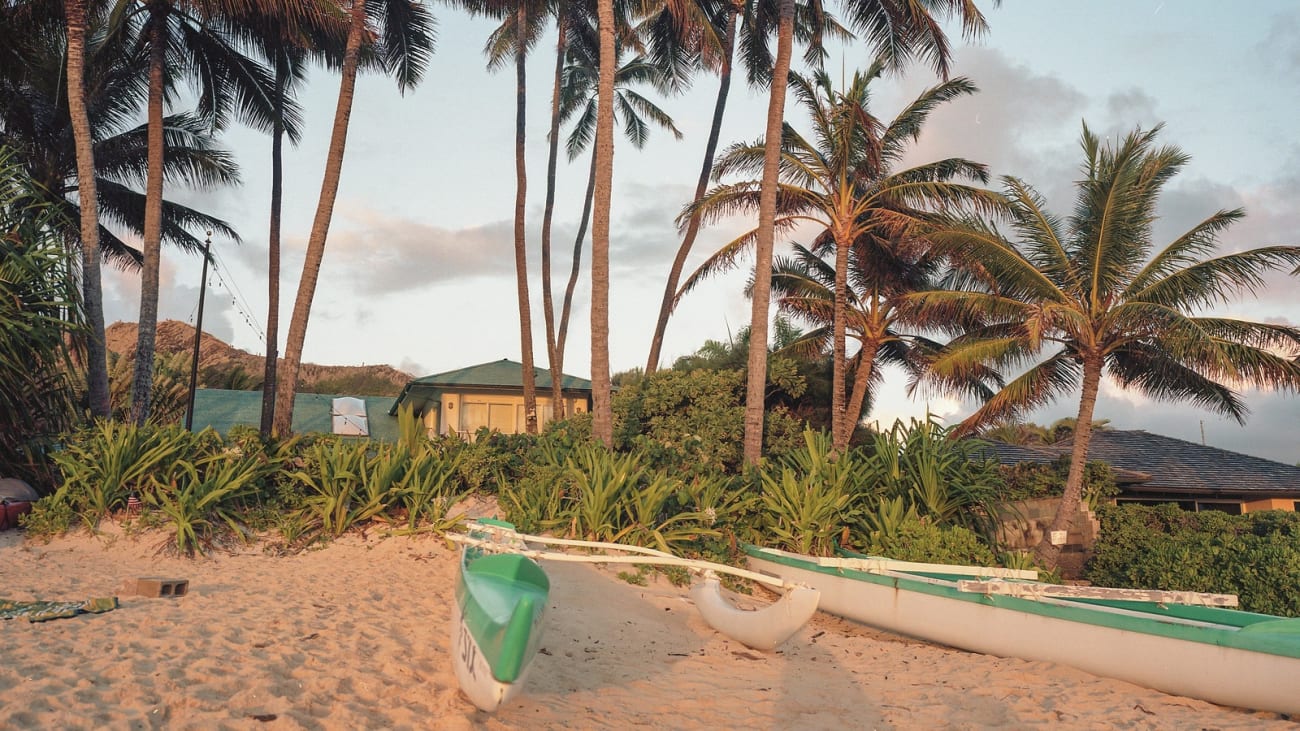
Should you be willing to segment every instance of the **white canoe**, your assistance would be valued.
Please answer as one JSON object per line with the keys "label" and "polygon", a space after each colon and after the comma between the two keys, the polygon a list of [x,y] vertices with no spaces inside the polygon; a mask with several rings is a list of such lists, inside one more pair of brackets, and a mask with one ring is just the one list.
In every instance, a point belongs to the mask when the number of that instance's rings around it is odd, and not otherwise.
{"label": "white canoe", "polygon": [[[933,565],[921,570],[880,559],[822,559],[752,546],[744,547],[751,569],[821,590],[819,609],[885,630],[969,651],[1064,664],[1101,676],[1115,678],[1176,695],[1197,698],[1224,705],[1300,715],[1300,620],[1220,608],[1122,599],[1050,596],[1041,584],[1013,579],[999,582],[962,582],[980,573],[988,575],[997,571]],[[1003,592],[1006,586],[1027,590]]]}

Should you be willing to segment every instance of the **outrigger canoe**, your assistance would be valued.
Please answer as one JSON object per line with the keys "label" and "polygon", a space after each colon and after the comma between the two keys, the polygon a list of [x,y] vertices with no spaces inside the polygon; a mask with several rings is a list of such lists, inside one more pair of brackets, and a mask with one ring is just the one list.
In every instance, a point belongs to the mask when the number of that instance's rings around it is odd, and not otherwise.
{"label": "outrigger canoe", "polygon": [[[494,553],[467,544],[463,549],[452,614],[453,661],[457,678],[462,689],[478,709],[491,712],[516,695],[524,682],[529,666],[539,647],[543,619],[550,588],[548,577],[536,562],[522,555],[511,553]],[[507,523],[491,521],[495,525],[514,528]]]}
{"label": "outrigger canoe", "polygon": [[821,558],[747,545],[743,547],[752,570],[820,589],[820,609],[876,628],[974,652],[1059,663],[1101,676],[1115,678],[1176,695],[1209,701],[1217,704],[1300,715],[1300,620],[1235,610],[1236,597],[1229,595],[1062,586],[1037,582],[1035,572],[903,562],[848,553],[832,558]]}
{"label": "outrigger canoe", "polygon": [[[714,629],[752,648],[767,651],[774,650],[801,629],[816,611],[819,594],[816,590],[750,571],[708,561],[680,558],[664,551],[633,545],[559,538],[518,533],[509,522],[481,519],[467,525],[468,534],[448,534],[449,539],[479,551],[523,558],[567,562],[672,566],[686,569],[700,578],[692,587],[690,594],[702,617]],[[766,607],[755,610],[743,610],[731,604],[722,594],[718,574],[726,574],[762,583],[780,592],[780,598]],[[528,544],[569,547],[601,551],[597,554],[576,555],[557,551],[535,549]],[[610,555],[609,551],[632,555]]]}

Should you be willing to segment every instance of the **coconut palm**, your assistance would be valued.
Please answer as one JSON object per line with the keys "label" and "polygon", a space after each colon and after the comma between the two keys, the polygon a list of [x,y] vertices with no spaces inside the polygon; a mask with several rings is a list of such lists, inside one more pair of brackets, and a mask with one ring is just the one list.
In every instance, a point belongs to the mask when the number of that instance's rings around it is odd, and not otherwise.
{"label": "coconut palm", "polygon": [[309,59],[314,58],[336,67],[342,63],[348,20],[337,8],[323,6],[320,11],[297,19],[278,13],[266,13],[254,8],[231,19],[247,42],[270,67],[274,77],[271,128],[272,145],[271,154],[272,167],[268,232],[268,308],[265,335],[266,346],[261,389],[263,393],[260,430],[268,438],[273,432],[277,377],[279,332],[281,225],[283,193],[283,146],[286,135],[294,146],[300,141],[303,119],[295,98],[297,89],[305,82]]}
{"label": "coconut palm", "polygon": [[272,80],[268,71],[243,53],[234,40],[231,17],[251,5],[272,11],[298,13],[309,0],[260,0],[250,3],[245,0],[117,0],[113,14],[117,31],[133,38],[138,47],[147,50],[149,64],[147,105],[148,153],[149,159],[142,250],[141,298],[132,400],[132,420],[143,425],[149,416],[156,333],[165,159],[164,107],[180,80],[191,82],[196,93],[198,117],[218,130],[234,116],[255,127],[270,130],[272,115]]}
{"label": "coconut palm", "polygon": [[[963,291],[923,293],[916,298],[928,316],[980,323],[952,341],[932,367],[951,376],[990,364],[999,369],[1030,366],[961,424],[964,431],[1017,417],[1071,392],[1080,394],[1065,494],[1050,530],[1065,530],[1078,507],[1100,381],[1106,374],[1122,387],[1159,400],[1187,401],[1243,421],[1248,412],[1234,386],[1300,390],[1300,365],[1290,358],[1300,346],[1300,328],[1200,314],[1202,309],[1258,289],[1266,272],[1300,265],[1300,246],[1273,246],[1216,255],[1219,234],[1245,215],[1241,209],[1217,212],[1161,248],[1151,239],[1157,201],[1164,186],[1190,159],[1175,146],[1155,146],[1160,127],[1135,131],[1118,141],[1102,143],[1085,125],[1081,142],[1085,160],[1072,214],[1067,220],[1048,212],[1039,193],[1018,178],[1003,178],[1016,241],[1006,239],[994,226],[973,222],[931,235],[944,248],[961,248],[985,265],[986,285],[972,278]],[[1046,541],[1035,550],[1046,565],[1054,565],[1060,549]]]}
{"label": "coconut palm", "polygon": [[[851,249],[843,318],[847,337],[858,343],[856,352],[843,366],[854,375],[845,417],[841,424],[832,424],[832,434],[842,428],[845,445],[863,416],[870,409],[871,393],[881,380],[881,365],[894,365],[909,375],[909,391],[926,384],[947,392],[987,400],[993,393],[988,384],[1001,385],[996,373],[986,370],[967,380],[942,381],[927,366],[943,345],[927,336],[935,329],[911,315],[906,298],[911,293],[938,287],[943,261],[930,255],[924,245],[895,246],[892,241],[864,234]],[[834,249],[829,236],[821,235],[812,250],[796,244],[792,257],[777,257],[771,280],[779,313],[814,326],[777,352],[789,352],[805,361],[832,351],[836,302],[836,265],[817,252]],[[832,380],[837,369],[832,364]]]}
{"label": "coconut palm", "polygon": [[110,412],[106,364],[105,327],[100,262],[99,221],[93,150],[93,137],[87,109],[84,75],[88,0],[64,0],[67,49],[67,95],[77,169],[77,181],[83,181],[84,198],[79,212],[82,282],[82,304],[88,329],[86,377],[89,408],[92,418],[106,418]]}
{"label": "coconut palm", "polygon": [[536,386],[534,372],[534,352],[532,340],[532,324],[527,265],[526,216],[527,190],[526,139],[526,61],[529,52],[540,37],[550,14],[550,0],[471,0],[463,5],[472,12],[501,18],[502,22],[491,34],[485,48],[489,70],[497,70],[513,59],[516,74],[515,141],[516,188],[514,218],[514,251],[517,297],[520,325],[521,357],[521,376],[526,433],[537,433]]}
{"label": "coconut palm", "polygon": [[[880,346],[895,340],[888,334],[897,314],[896,298],[910,286],[918,286],[936,262],[927,260],[922,232],[935,213],[969,207],[990,212],[1001,202],[995,194],[954,181],[987,182],[986,167],[962,158],[950,158],[902,170],[893,169],[919,134],[930,112],[946,101],[977,91],[970,81],[960,77],[926,90],[887,126],[869,111],[870,83],[881,74],[884,65],[878,62],[865,73],[855,73],[846,90],[837,92],[827,74],[790,75],[790,86],[812,121],[812,134],[806,137],[787,125],[783,134],[775,226],[783,232],[808,221],[825,230],[813,250],[834,252],[829,324],[833,371],[831,414],[834,449],[845,449],[861,414],[861,408]],[[709,221],[759,209],[762,192],[760,181],[752,178],[715,187],[682,215],[685,222],[699,217]],[[751,175],[762,170],[766,150],[763,139],[753,143],[733,145],[722,154],[715,167],[715,176]],[[689,289],[703,277],[733,267],[738,256],[752,245],[760,232],[756,229],[729,243],[703,263],[683,287]],[[846,401],[847,345],[850,299],[858,295],[857,308],[871,323],[861,323],[861,348],[850,408]],[[859,247],[857,261],[860,290],[848,286],[853,246]],[[813,253],[799,261],[807,270],[801,281],[809,284],[818,270]],[[808,313],[820,318],[820,309]]]}
{"label": "coconut palm", "polygon": [[369,44],[383,69],[396,78],[400,90],[411,88],[420,80],[433,48],[433,17],[422,3],[417,0],[353,0],[348,12],[349,22],[341,70],[340,88],[318,205],[314,218],[287,338],[283,367],[278,375],[274,432],[282,436],[291,432],[292,410],[308,322],[340,180],[357,73],[362,61],[363,40]]}
{"label": "coconut palm", "polygon": [[[80,226],[82,209],[92,201],[87,189],[95,190],[96,218],[137,236],[143,233],[146,201],[138,189],[143,186],[148,162],[145,126],[135,126],[146,89],[148,56],[116,44],[95,25],[89,35],[90,64],[82,70],[89,93],[83,100],[94,131],[91,154],[97,162],[96,175],[81,177],[70,112],[71,98],[66,94],[63,43],[30,49],[23,74],[0,78],[0,142],[15,150],[15,160],[35,184],[27,194],[63,214],[47,221],[66,242],[82,242],[84,267],[85,245]],[[237,184],[239,171],[231,155],[218,147],[207,124],[188,113],[168,115],[164,120],[165,178],[172,183],[201,188]],[[212,230],[237,241],[237,234],[227,223],[180,204],[163,201],[163,241],[191,252],[202,251],[202,241],[189,233],[188,229]],[[106,225],[96,227],[96,241],[102,241],[103,256],[122,267],[138,268],[142,256]]]}
{"label": "coconut palm", "polygon": [[[744,460],[748,464],[755,464],[761,455],[763,428],[763,396],[766,376],[770,282],[777,210],[778,167],[780,163],[781,129],[795,26],[795,0],[780,0],[777,16],[777,52],[774,61],[765,136],[765,149],[758,209],[759,220],[755,243],[755,274],[752,286],[751,335],[745,420]],[[872,50],[883,58],[889,68],[897,68],[914,57],[924,59],[940,74],[947,76],[950,53],[940,20],[952,15],[960,18],[965,36],[976,35],[985,29],[984,18],[971,0],[845,0],[843,7],[851,27],[865,36]]]}
{"label": "coconut palm", "polygon": [[[625,137],[637,150],[643,148],[652,129],[656,127],[667,130],[678,140],[683,136],[671,117],[651,99],[636,90],[635,86],[646,86],[662,94],[675,92],[670,71],[639,55],[619,66],[615,74],[614,114],[616,123],[620,123]],[[566,150],[570,160],[576,159],[591,145],[597,112],[599,71],[596,65],[595,50],[583,44],[575,44],[570,47],[570,59],[564,71],[561,93],[560,123],[574,123],[566,139]],[[570,273],[564,295],[558,325],[554,327],[553,344],[548,340],[551,351],[552,401],[558,400],[570,316],[594,194],[595,158],[593,154],[589,172],[588,183],[573,249]],[[550,257],[543,255],[544,283],[549,281],[544,272]],[[547,312],[547,326],[551,331],[554,315]],[[549,284],[543,290],[549,304]]]}
{"label": "coconut palm", "polygon": [[[652,58],[677,59],[681,35],[695,42],[687,46],[699,59],[701,65],[718,71],[719,83],[710,130],[692,201],[698,201],[707,191],[728,99],[738,37],[741,51],[741,60],[751,86],[767,87],[773,63],[769,39],[776,29],[777,0],[724,0],[719,3],[683,3],[663,2],[663,10],[648,23]],[[645,369],[647,376],[657,370],[668,320],[681,294],[677,287],[700,228],[699,216],[693,216],[687,223],[669,271]],[[796,5],[794,34],[807,45],[809,61],[820,61],[823,38],[829,36],[845,40],[851,35],[816,3]]]}
{"label": "coconut palm", "polygon": [[616,73],[616,38],[614,0],[597,0],[598,56],[597,109],[593,166],[595,171],[594,182],[592,223],[591,306],[591,326],[592,436],[608,447],[613,446],[613,432],[609,353],[609,238],[614,146],[613,142],[615,77]]}

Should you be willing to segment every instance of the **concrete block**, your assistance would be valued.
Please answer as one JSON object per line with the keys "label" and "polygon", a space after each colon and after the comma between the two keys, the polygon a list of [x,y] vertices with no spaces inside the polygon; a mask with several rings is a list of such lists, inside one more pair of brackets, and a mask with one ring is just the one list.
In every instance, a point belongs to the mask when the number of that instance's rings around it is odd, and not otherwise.
{"label": "concrete block", "polygon": [[123,584],[123,593],[152,598],[174,598],[184,596],[188,591],[188,580],[182,579],[169,579],[153,577],[144,577],[136,579],[128,580]]}

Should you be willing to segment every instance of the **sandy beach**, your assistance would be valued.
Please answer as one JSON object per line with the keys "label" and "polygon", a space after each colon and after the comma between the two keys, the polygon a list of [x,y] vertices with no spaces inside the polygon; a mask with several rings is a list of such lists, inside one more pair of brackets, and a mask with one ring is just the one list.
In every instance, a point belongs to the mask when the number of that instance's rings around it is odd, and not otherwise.
{"label": "sandy beach", "polygon": [[821,614],[776,653],[762,654],[720,637],[697,616],[685,591],[659,579],[642,588],[618,579],[615,571],[574,564],[547,565],[554,586],[546,638],[524,696],[493,716],[478,712],[458,693],[449,657],[448,604],[452,601],[456,553],[438,538],[382,538],[374,531],[293,556],[268,555],[260,545],[194,560],[155,556],[161,533],[142,537],[71,535],[43,545],[11,532],[0,534],[0,599],[74,600],[117,595],[123,580],[149,575],[189,579],[189,594],[172,600],[122,596],[117,611],[34,624],[20,618],[0,623],[0,728],[123,729],[580,729],[613,728],[881,729],[1038,727],[1172,729],[1296,728],[1282,716],[1227,708],[1165,694],[1055,665],[977,655],[897,637]]}

